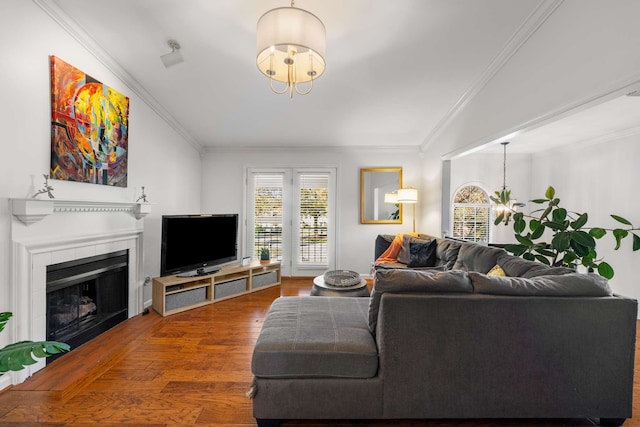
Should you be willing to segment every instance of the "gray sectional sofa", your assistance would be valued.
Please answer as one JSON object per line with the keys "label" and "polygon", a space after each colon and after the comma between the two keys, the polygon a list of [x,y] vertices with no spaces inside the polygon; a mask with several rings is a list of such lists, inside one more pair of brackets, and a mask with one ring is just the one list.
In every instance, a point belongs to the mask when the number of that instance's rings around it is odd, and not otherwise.
{"label": "gray sectional sofa", "polygon": [[[619,425],[631,416],[637,309],[637,301],[612,293],[607,281],[597,275],[576,273],[569,269],[549,267],[508,255],[504,250],[445,239],[436,239],[437,257],[434,268],[411,269],[401,265],[376,267],[371,298],[311,297],[282,297],[275,300],[268,312],[253,353],[252,370],[255,379],[250,394],[253,400],[253,412],[259,425],[274,425],[285,419],[350,419],[595,418],[603,424]],[[497,264],[506,274],[505,278],[486,275]]]}

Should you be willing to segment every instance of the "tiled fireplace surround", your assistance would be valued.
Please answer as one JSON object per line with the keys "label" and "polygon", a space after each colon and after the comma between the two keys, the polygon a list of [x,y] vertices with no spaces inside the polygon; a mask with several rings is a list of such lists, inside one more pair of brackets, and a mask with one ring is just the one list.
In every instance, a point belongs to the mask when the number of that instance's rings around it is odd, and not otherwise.
{"label": "tiled fireplace surround", "polygon": [[[35,199],[11,199],[12,216],[11,223],[11,261],[10,306],[14,316],[8,325],[13,341],[25,340],[44,341],[46,334],[46,267],[49,265],[127,249],[129,256],[129,297],[128,316],[133,317],[143,310],[142,249],[143,218],[150,210],[150,205],[128,202],[70,201]],[[46,365],[41,359],[37,364],[28,367],[21,371],[0,377],[5,383],[9,378],[12,384],[18,384]],[[0,383],[0,390],[8,385]]]}

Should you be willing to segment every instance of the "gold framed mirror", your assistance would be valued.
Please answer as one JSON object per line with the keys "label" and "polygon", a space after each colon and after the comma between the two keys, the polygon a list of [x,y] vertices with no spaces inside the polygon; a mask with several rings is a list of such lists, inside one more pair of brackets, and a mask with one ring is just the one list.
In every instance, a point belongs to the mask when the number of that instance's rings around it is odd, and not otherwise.
{"label": "gold framed mirror", "polygon": [[361,224],[402,224],[402,204],[389,202],[389,195],[385,203],[385,194],[395,193],[400,188],[402,188],[402,167],[391,167],[387,168],[360,168],[360,198]]}

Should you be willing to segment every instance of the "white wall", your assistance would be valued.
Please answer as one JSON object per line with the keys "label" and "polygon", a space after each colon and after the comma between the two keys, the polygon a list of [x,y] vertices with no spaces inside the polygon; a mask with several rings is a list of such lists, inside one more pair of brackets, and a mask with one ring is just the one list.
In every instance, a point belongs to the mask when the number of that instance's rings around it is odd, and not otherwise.
{"label": "white wall", "polygon": [[[463,186],[471,183],[485,189],[491,197],[495,191],[500,191],[503,184],[503,154],[491,154],[476,153],[451,160],[451,192],[448,197],[451,204],[456,191]],[[507,155],[507,187],[511,192],[512,196],[520,202],[526,202],[532,198],[530,194],[531,168],[531,155],[511,154]],[[513,222],[506,226],[502,224],[497,226],[491,225],[491,243],[514,243],[515,239],[512,226]],[[530,204],[518,210],[529,213]]]}
{"label": "white wall", "polygon": [[[374,255],[374,246],[376,235],[383,233],[393,234],[401,232],[410,232],[412,228],[412,209],[404,209],[403,224],[360,224],[360,168],[381,167],[403,167],[403,185],[419,188],[422,180],[421,171],[421,160],[416,152],[382,150],[344,149],[311,150],[307,149],[275,150],[227,150],[207,153],[203,161],[203,189],[202,208],[203,212],[218,213],[240,213],[240,223],[244,225],[244,175],[247,167],[301,167],[316,166],[337,167],[337,199],[338,243],[336,268],[352,270],[362,274],[369,274]],[[420,201],[416,208],[418,214],[423,205]],[[416,230],[420,231],[419,220],[416,224]],[[240,251],[244,250],[243,242],[240,242]]]}
{"label": "white wall", "polygon": [[422,211],[422,221],[425,230],[431,234],[440,234],[440,160],[443,155],[502,139],[509,134],[535,124],[539,121],[581,106],[600,97],[613,96],[613,92],[640,81],[640,55],[630,54],[636,51],[640,32],[636,17],[640,14],[640,3],[636,0],[623,0],[612,2],[596,0],[564,0],[548,19],[531,34],[518,49],[510,49],[511,55],[505,65],[488,70],[494,74],[488,82],[473,87],[477,94],[463,103],[464,107],[460,112],[441,118],[447,125],[435,136],[425,140],[425,181],[421,187],[428,190],[429,201]]}
{"label": "white wall", "polygon": [[[566,149],[547,152],[532,156],[532,190],[535,197],[542,197],[548,185],[553,185],[563,207],[569,210],[589,214],[588,225],[607,228],[621,227],[609,214],[617,214],[631,221],[636,227],[640,227],[640,200],[637,186],[640,181],[640,133],[612,141],[606,141],[595,144],[576,144]],[[632,240],[628,237],[619,250],[614,251],[615,241],[610,233],[598,242],[598,254],[611,264],[615,271],[615,276],[610,282],[614,291],[640,300],[640,290],[637,277],[637,267],[640,262],[640,251],[632,252]]]}
{"label": "white wall", "polygon": [[[9,199],[29,197],[43,185],[42,174],[49,173],[50,155],[50,84],[49,55],[55,55],[99,80],[130,97],[130,116],[128,168],[128,188],[119,188],[83,183],[51,181],[56,199],[76,200],[134,201],[140,194],[140,187],[145,186],[149,201],[153,203],[152,212],[145,220],[143,275],[159,276],[160,252],[160,214],[186,209],[196,212],[200,207],[200,154],[172,129],[104,65],[100,62],[31,1],[17,0],[3,0],[2,13],[7,18],[0,27],[0,38],[7,41],[0,69],[0,114],[3,124],[0,142],[2,149],[2,160],[0,187],[0,312],[10,310],[8,285],[10,278],[10,226]],[[0,348],[10,340],[9,333],[0,334]],[[150,289],[145,289],[145,301],[150,301]]]}

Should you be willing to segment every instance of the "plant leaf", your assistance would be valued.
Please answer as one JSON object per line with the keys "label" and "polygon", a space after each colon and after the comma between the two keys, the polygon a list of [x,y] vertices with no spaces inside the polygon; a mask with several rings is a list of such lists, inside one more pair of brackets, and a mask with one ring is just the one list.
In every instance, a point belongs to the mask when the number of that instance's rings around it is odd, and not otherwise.
{"label": "plant leaf", "polygon": [[606,235],[607,231],[602,228],[597,227],[589,230],[589,234],[594,237],[594,238],[599,239]]}
{"label": "plant leaf", "polygon": [[552,200],[555,196],[555,191],[554,187],[550,186],[546,189],[545,196],[548,200]]}
{"label": "plant leaf", "polygon": [[571,237],[570,233],[560,232],[554,236],[551,242],[553,248],[559,252],[563,252],[569,249],[570,245]]}
{"label": "plant leaf", "polygon": [[585,225],[588,220],[588,214],[586,213],[582,213],[576,220],[571,223],[572,228],[576,230],[581,228]]}
{"label": "plant leaf", "polygon": [[508,252],[511,253],[516,256],[520,256],[526,252],[528,248],[528,246],[511,244],[512,245],[506,245],[504,249]]}
{"label": "plant leaf", "polygon": [[598,266],[598,272],[599,274],[607,279],[612,279],[614,276],[614,271],[613,269],[609,264],[605,262],[601,262]]}
{"label": "plant leaf", "polygon": [[633,235],[633,251],[635,251],[640,250],[640,236],[639,236],[634,233],[632,233]]}
{"label": "plant leaf", "polygon": [[550,265],[551,263],[545,256],[541,255],[535,255],[535,259],[542,263],[546,265]]}
{"label": "plant leaf", "polygon": [[534,200],[530,200],[531,203],[540,204],[546,203],[549,201],[546,199],[532,199]]}
{"label": "plant leaf", "polygon": [[494,225],[498,225],[502,222],[504,217],[504,213],[500,213],[495,219],[494,221]]}
{"label": "plant leaf", "polygon": [[520,235],[515,235],[516,240],[520,243],[528,248],[534,245],[534,244],[530,239],[529,237]]}
{"label": "plant leaf", "polygon": [[529,253],[525,253],[521,256],[526,260],[533,261],[535,261],[535,256],[533,254]]}
{"label": "plant leaf", "polygon": [[541,238],[544,233],[546,229],[547,228],[543,225],[540,225],[533,231],[531,235],[531,239],[535,240]]}
{"label": "plant leaf", "polygon": [[550,221],[548,221],[541,224],[545,226],[546,227],[548,227],[555,231],[565,231],[567,227],[564,223],[560,222]]}
{"label": "plant leaf", "polygon": [[552,210],[552,206],[548,206],[544,211],[542,215],[541,214],[540,219],[547,219],[547,217]]}
{"label": "plant leaf", "polygon": [[29,365],[36,363],[36,360],[31,356],[42,357],[46,357],[70,350],[69,344],[51,341],[42,342],[22,341],[6,346],[0,350],[0,373],[11,371],[18,371]]}
{"label": "plant leaf", "polygon": [[611,214],[611,217],[617,221],[623,224],[627,225],[632,226],[631,222],[630,222],[624,218],[617,215]]}
{"label": "plant leaf", "polygon": [[616,243],[615,250],[617,250],[620,248],[622,239],[628,236],[628,231],[623,229],[613,229],[613,234],[616,240]]}
{"label": "plant leaf", "polygon": [[539,249],[535,249],[535,251],[544,256],[552,258],[555,257],[556,253],[550,250],[541,248]]}
{"label": "plant leaf", "polygon": [[571,247],[577,256],[577,257],[581,257],[588,256],[590,252],[590,248],[586,246],[573,239],[571,241]]}
{"label": "plant leaf", "polygon": [[559,209],[554,210],[552,216],[554,222],[556,222],[560,223],[564,221],[566,219],[567,213],[566,209],[562,208],[557,208]]}
{"label": "plant leaf", "polygon": [[582,231],[575,231],[571,233],[571,238],[581,245],[587,248],[594,248],[596,245],[595,239],[589,233]]}
{"label": "plant leaf", "polygon": [[526,227],[526,221],[522,219],[515,219],[514,217],[514,223],[513,228],[514,226],[514,230],[517,234],[521,234],[524,230]]}
{"label": "plant leaf", "polygon": [[10,312],[4,312],[0,313],[0,332],[3,330],[8,320],[12,317],[12,313]]}

